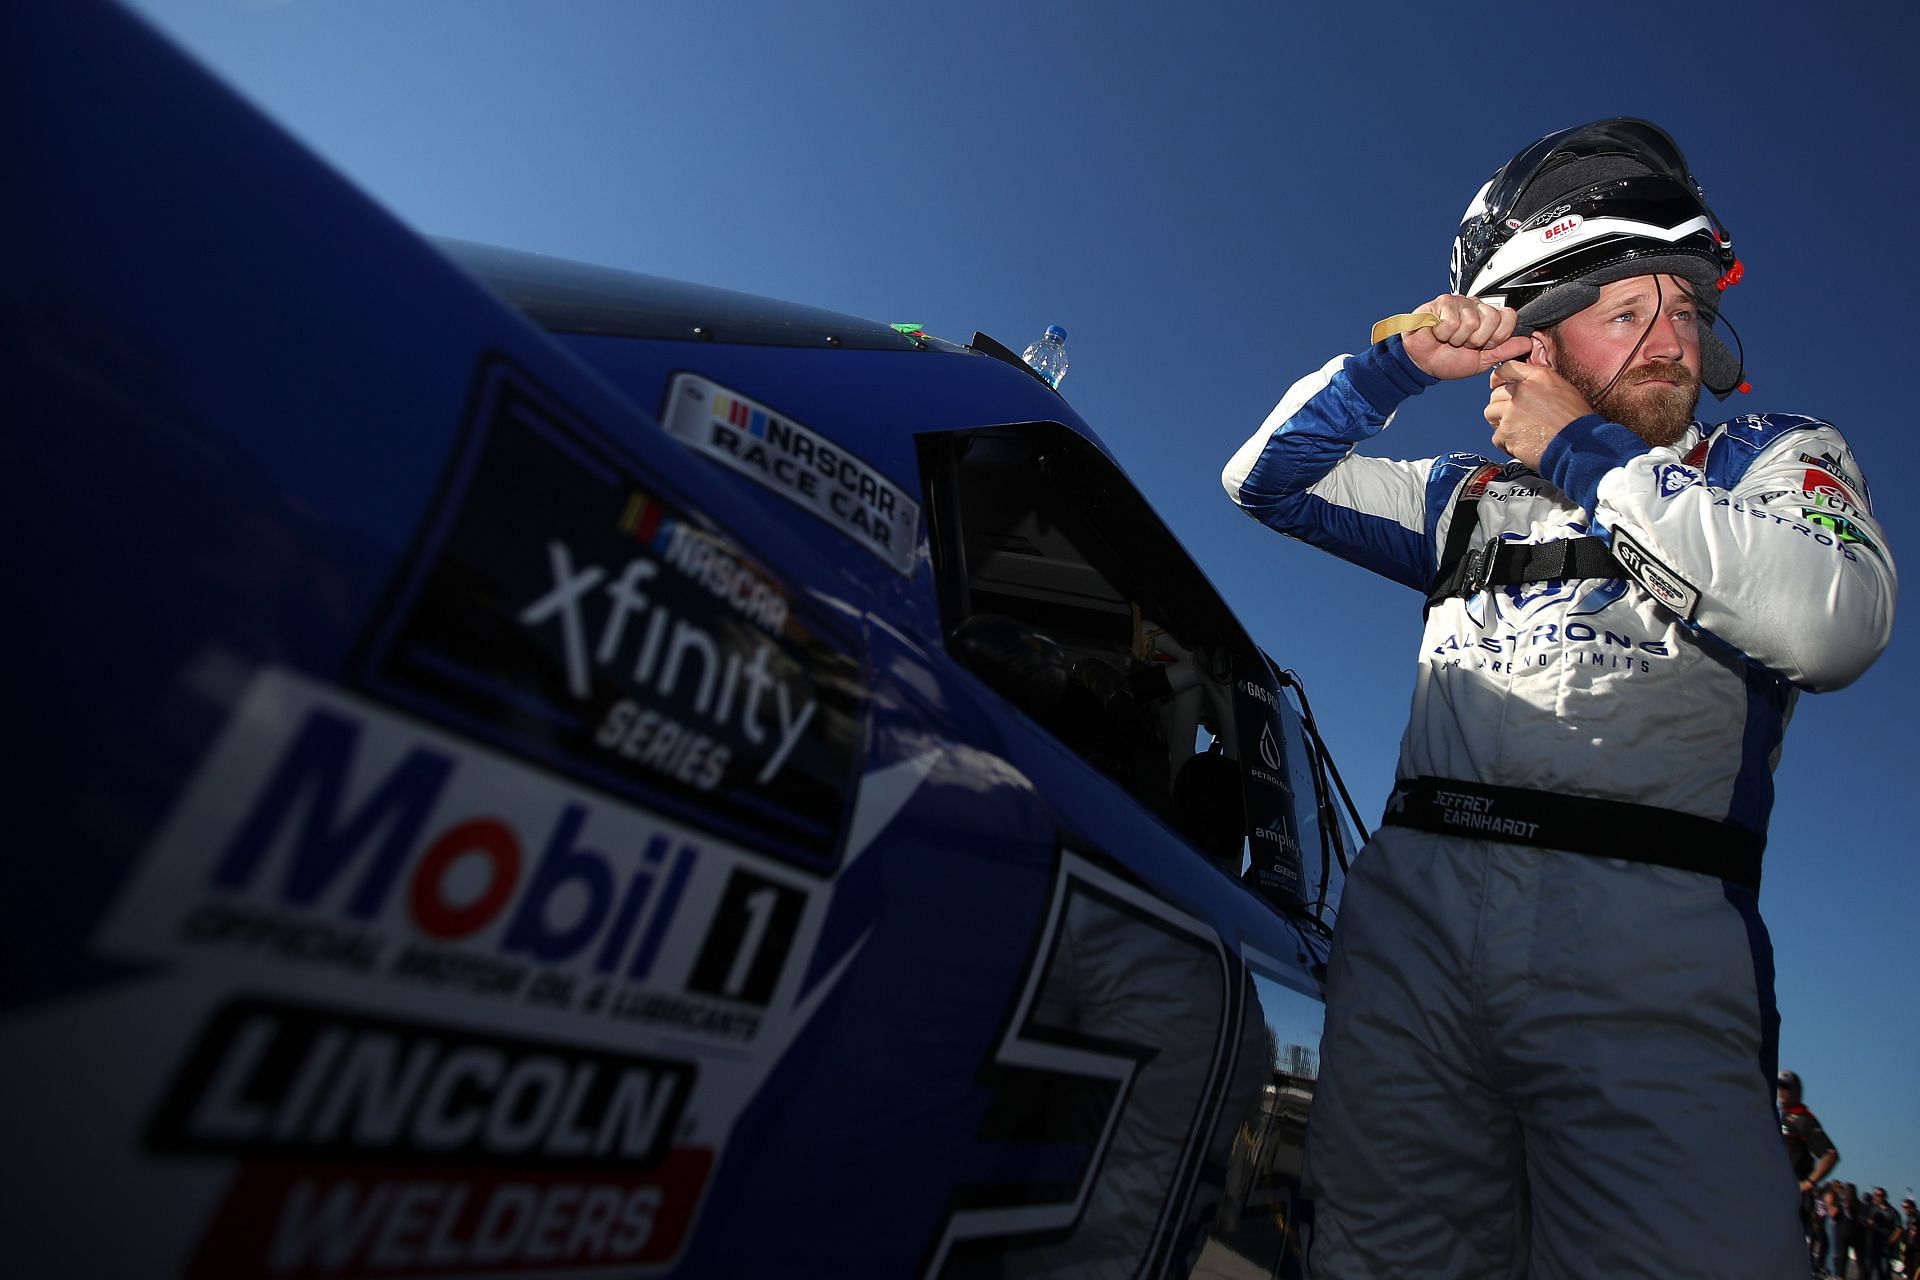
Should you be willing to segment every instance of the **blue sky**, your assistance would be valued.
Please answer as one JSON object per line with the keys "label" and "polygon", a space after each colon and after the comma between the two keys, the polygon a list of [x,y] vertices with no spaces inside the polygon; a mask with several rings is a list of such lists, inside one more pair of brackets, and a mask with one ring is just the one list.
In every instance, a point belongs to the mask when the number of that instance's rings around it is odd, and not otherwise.
{"label": "blue sky", "polygon": [[[1915,6],[1845,0],[1761,17],[1759,6],[1189,4],[671,3],[651,0],[137,0],[140,9],[414,228],[808,302],[963,340],[979,329],[1018,349],[1052,322],[1067,327],[1072,369],[1062,386],[1268,650],[1304,676],[1335,756],[1369,818],[1384,799],[1412,685],[1420,603],[1400,588],[1272,535],[1234,510],[1219,490],[1218,469],[1296,377],[1364,341],[1369,324],[1443,289],[1449,238],[1469,195],[1507,155],[1547,130],[1615,113],[1651,117],[1677,136],[1736,242],[1748,276],[1726,299],[1755,390],[1728,408],[1813,413],[1841,426],[1868,474],[1891,545],[1911,558],[1912,505],[1901,478],[1920,471],[1904,318],[1917,289],[1908,242],[1920,113],[1911,89],[1920,18]],[[1910,823],[1920,702],[1911,675],[1913,620],[1903,617],[1879,665],[1849,690],[1802,699],[1786,745],[1761,904],[1774,934],[1786,1064],[1844,1154],[1838,1175],[1901,1193],[1920,1184],[1919,848]],[[1409,406],[1376,451],[1409,457],[1487,446],[1478,382],[1436,389]]]}

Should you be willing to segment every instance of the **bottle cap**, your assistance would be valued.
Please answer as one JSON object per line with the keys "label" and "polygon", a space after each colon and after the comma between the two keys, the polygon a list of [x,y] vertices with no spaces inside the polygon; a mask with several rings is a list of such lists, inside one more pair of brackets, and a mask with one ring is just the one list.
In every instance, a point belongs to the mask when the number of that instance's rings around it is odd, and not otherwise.
{"label": "bottle cap", "polygon": [[1045,332],[1045,336],[1054,340],[1064,342],[1066,338],[1066,332],[1063,327],[1056,325],[1049,325]]}

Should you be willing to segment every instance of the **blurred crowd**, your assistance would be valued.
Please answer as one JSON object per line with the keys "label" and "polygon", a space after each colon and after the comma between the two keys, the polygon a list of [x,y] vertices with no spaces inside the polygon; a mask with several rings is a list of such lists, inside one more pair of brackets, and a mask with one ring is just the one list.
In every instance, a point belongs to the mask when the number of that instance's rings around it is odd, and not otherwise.
{"label": "blurred crowd", "polygon": [[1815,1198],[1809,1241],[1815,1275],[1842,1280],[1890,1280],[1893,1276],[1912,1277],[1920,1274],[1920,1214],[1912,1198],[1904,1199],[1896,1211],[1882,1186],[1863,1194],[1855,1184],[1835,1179],[1823,1184]]}
{"label": "blurred crowd", "polygon": [[1909,1280],[1920,1275],[1920,1211],[1911,1197],[1902,1200],[1896,1211],[1884,1187],[1875,1187],[1863,1195],[1856,1184],[1827,1177],[1839,1161],[1839,1153],[1803,1100],[1801,1080],[1794,1072],[1782,1070],[1776,1080],[1781,1130],[1802,1195],[1802,1223],[1807,1237],[1813,1276],[1822,1280]]}

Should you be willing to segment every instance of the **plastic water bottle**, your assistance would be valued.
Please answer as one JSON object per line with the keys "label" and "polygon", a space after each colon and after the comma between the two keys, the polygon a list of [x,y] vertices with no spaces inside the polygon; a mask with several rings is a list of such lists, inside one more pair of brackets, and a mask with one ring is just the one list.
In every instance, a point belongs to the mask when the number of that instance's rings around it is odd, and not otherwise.
{"label": "plastic water bottle", "polygon": [[1028,346],[1022,354],[1022,359],[1053,387],[1057,389],[1068,368],[1068,360],[1065,347],[1066,333],[1060,325],[1049,325],[1040,339]]}

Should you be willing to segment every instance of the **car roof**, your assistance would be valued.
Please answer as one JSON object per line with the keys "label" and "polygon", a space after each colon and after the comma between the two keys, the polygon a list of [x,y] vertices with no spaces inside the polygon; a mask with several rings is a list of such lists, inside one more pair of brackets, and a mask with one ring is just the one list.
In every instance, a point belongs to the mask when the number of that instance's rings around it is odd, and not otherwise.
{"label": "car roof", "polygon": [[[519,310],[547,331],[663,340],[696,339],[739,344],[872,350],[924,351],[932,340],[917,339],[882,323],[824,309],[691,282],[445,237],[432,237],[433,243],[491,286]],[[940,347],[963,350],[945,342]]]}

